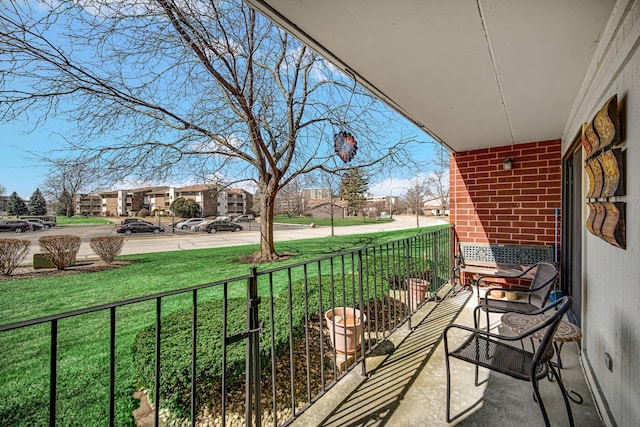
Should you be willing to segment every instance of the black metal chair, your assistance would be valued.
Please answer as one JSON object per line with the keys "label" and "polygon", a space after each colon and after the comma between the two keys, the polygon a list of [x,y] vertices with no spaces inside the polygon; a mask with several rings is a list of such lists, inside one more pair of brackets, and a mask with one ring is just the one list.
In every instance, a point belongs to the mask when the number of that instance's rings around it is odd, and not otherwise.
{"label": "black metal chair", "polygon": [[[487,327],[489,331],[489,313],[494,312],[504,313],[506,311],[513,311],[523,313],[533,312],[544,306],[548,301],[552,289],[560,273],[554,264],[546,262],[539,262],[526,269],[520,274],[512,276],[505,276],[489,275],[479,277],[475,285],[479,306],[486,313]],[[516,279],[525,277],[534,268],[536,269],[528,289],[492,288],[487,286],[492,279],[501,278]],[[500,292],[513,292],[526,295],[526,302],[517,301],[513,301],[506,299],[494,299],[490,297],[491,293],[497,293]],[[487,285],[485,295],[481,295],[481,284]]]}
{"label": "black metal chair", "polygon": [[[451,390],[450,369],[450,358],[461,360],[475,365],[475,386],[480,385],[478,378],[479,367],[483,367],[509,376],[518,379],[531,382],[536,400],[539,404],[546,427],[550,425],[549,419],[538,388],[538,381],[547,376],[549,371],[556,380],[560,388],[565,404],[571,426],[574,426],[573,418],[567,392],[560,376],[553,365],[552,360],[554,354],[553,339],[555,333],[563,316],[569,309],[572,303],[571,297],[566,296],[538,310],[530,313],[523,313],[522,316],[535,316],[540,322],[534,327],[519,335],[513,336],[497,334],[478,328],[475,312],[481,308],[477,306],[474,312],[474,318],[475,328],[454,324],[448,325],[444,331],[444,342],[447,380],[446,415],[447,422],[451,422],[472,408],[470,408],[452,418],[450,414],[450,394]],[[544,330],[544,334],[536,351],[530,352],[512,344],[533,336],[537,332]],[[449,346],[449,333],[452,329],[465,331],[469,334],[461,345],[450,351]]]}

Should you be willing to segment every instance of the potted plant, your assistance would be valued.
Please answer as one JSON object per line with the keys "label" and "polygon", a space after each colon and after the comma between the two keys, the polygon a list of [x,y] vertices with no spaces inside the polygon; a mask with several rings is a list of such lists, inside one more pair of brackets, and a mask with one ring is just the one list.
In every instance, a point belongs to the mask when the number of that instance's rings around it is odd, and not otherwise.
{"label": "potted plant", "polygon": [[411,278],[406,280],[409,284],[409,288],[411,295],[411,301],[412,309],[416,309],[417,306],[425,300],[428,290],[429,281],[424,279],[416,278]]}
{"label": "potted plant", "polygon": [[[337,307],[332,310],[325,311],[325,318],[329,329],[329,333],[331,344],[337,353],[346,354],[355,354],[360,347],[360,339],[362,323],[361,322],[361,312],[357,309],[349,307]],[[362,314],[363,321],[366,322],[366,316]]]}

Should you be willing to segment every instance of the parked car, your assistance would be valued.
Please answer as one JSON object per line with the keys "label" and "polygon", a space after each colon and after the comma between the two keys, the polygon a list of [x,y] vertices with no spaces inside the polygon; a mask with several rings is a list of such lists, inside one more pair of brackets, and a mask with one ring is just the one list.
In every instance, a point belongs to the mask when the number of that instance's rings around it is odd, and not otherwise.
{"label": "parked car", "polygon": [[52,227],[56,226],[56,223],[52,221],[47,221],[35,218],[23,218],[32,225],[34,229],[48,229]]}
{"label": "parked car", "polygon": [[204,219],[206,218],[190,218],[176,223],[175,228],[183,229],[187,229],[189,228],[193,225],[199,224],[206,220]]}
{"label": "parked car", "polygon": [[228,221],[213,221],[206,226],[205,231],[208,233],[214,233],[218,231],[230,231],[234,232],[243,230],[242,226],[236,223]]}
{"label": "parked car", "polygon": [[130,235],[134,233],[152,233],[157,234],[165,231],[164,227],[155,225],[142,221],[136,221],[125,224],[119,225],[116,230],[119,233],[123,233],[126,235]]}
{"label": "parked car", "polygon": [[36,231],[42,230],[43,229],[43,225],[36,222],[32,222],[27,220],[24,220],[29,223],[31,227],[31,230]]}
{"label": "parked car", "polygon": [[234,222],[250,222],[255,221],[255,219],[254,215],[250,214],[243,214],[245,215],[241,215],[233,219]]}
{"label": "parked car", "polygon": [[12,231],[17,233],[21,233],[27,231],[33,230],[33,226],[25,220],[0,220],[0,231]]}
{"label": "parked car", "polygon": [[214,221],[212,220],[206,220],[202,222],[191,226],[191,231],[204,231],[206,226],[207,225],[212,222]]}
{"label": "parked car", "polygon": [[144,222],[151,225],[154,225],[147,221],[145,221],[139,218],[127,218],[121,221],[121,225],[122,225],[135,222]]}

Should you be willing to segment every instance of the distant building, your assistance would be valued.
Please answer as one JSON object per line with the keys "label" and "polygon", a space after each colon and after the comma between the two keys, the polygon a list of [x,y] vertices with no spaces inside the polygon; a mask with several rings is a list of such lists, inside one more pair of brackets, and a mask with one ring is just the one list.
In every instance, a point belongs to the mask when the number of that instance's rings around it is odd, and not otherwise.
{"label": "distant building", "polygon": [[232,215],[240,215],[254,212],[253,211],[253,194],[243,189],[231,189],[226,191],[226,208],[227,212],[221,214]]}
{"label": "distant building", "polygon": [[222,215],[239,215],[253,212],[253,195],[242,189],[234,189],[224,190],[220,186],[204,185],[193,185],[177,188],[162,186],[110,191],[97,194],[84,194],[76,196],[74,200],[76,215],[113,217],[118,216],[138,216],[141,209],[147,209],[152,216],[171,216],[171,205],[177,198],[193,199],[200,207],[202,216],[211,217]]}
{"label": "distant building", "polygon": [[331,203],[337,204],[341,206],[343,204],[341,197],[330,194],[332,193],[330,188],[306,188],[302,190],[302,211],[306,214],[310,214],[315,217],[318,212],[315,208],[316,206],[323,205],[327,207],[331,206]]}
{"label": "distant building", "polygon": [[102,216],[102,197],[98,194],[80,194],[75,197],[74,204],[74,214],[84,216]]}
{"label": "distant building", "polygon": [[333,218],[345,218],[348,213],[346,202],[342,200],[334,203],[328,202],[320,203],[310,208],[309,210],[313,218],[330,218],[333,214]]}
{"label": "distant building", "polygon": [[182,198],[195,200],[199,205],[201,209],[201,215],[204,217],[212,217],[220,215],[219,202],[219,198],[223,192],[219,186],[203,185],[193,185],[175,189],[175,199]]}
{"label": "distant building", "polygon": [[423,209],[425,215],[431,215],[436,216],[445,215],[449,215],[449,197],[442,198],[437,198],[425,201]]}

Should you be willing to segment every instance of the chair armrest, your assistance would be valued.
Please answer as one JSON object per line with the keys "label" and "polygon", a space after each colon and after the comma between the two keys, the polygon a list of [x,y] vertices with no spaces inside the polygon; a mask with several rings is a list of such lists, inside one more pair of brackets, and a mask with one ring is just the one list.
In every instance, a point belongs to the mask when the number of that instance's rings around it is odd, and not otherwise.
{"label": "chair armrest", "polygon": [[[470,333],[480,335],[489,338],[505,341],[520,341],[528,337],[539,329],[543,329],[540,327],[536,327],[521,334],[515,336],[505,335],[493,333],[483,329],[475,328],[464,325],[456,324],[451,324],[444,328],[443,336],[445,347],[448,354],[448,335],[449,331],[456,329],[465,331]],[[544,324],[545,328],[548,325]]]}
{"label": "chair armrest", "polygon": [[513,313],[526,314],[530,314],[533,312],[525,310],[521,310],[514,308],[508,308],[500,306],[492,305],[489,303],[479,303],[474,309],[474,319],[478,312],[485,309],[490,309],[492,313]]}

